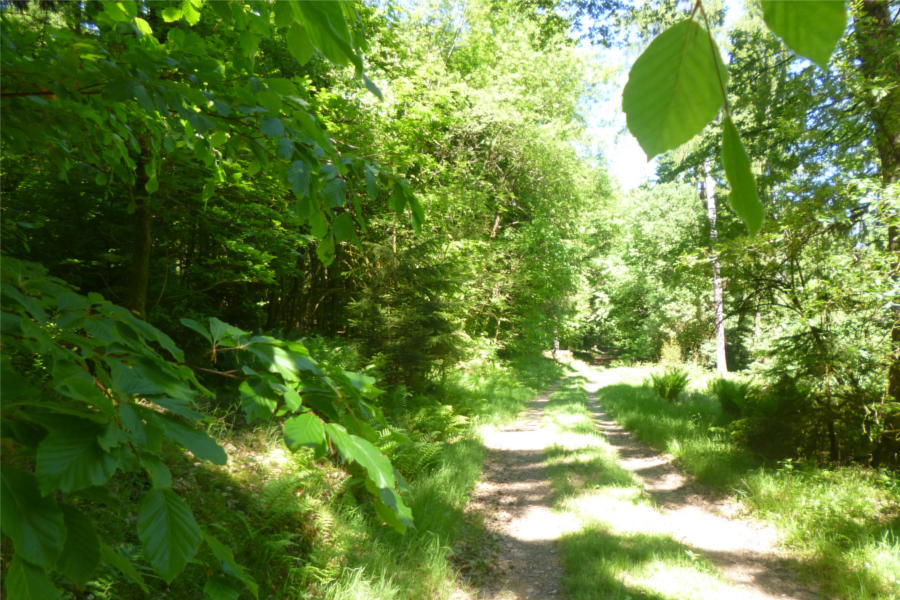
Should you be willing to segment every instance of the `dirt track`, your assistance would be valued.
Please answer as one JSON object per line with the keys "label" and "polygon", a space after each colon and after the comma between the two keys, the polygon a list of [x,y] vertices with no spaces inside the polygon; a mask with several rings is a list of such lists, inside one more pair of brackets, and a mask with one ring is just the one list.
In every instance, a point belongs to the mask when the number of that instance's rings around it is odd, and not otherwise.
{"label": "dirt track", "polygon": [[[798,581],[778,547],[778,535],[771,527],[738,516],[739,506],[713,498],[673,466],[671,458],[640,443],[605,414],[594,398],[594,392],[604,385],[604,373],[586,367],[577,374],[586,379],[590,410],[597,430],[617,452],[619,466],[632,473],[652,502],[632,515],[618,515],[611,525],[617,533],[644,533],[670,536],[684,547],[703,556],[720,571],[715,587],[692,597],[727,600],[813,600],[821,596]],[[484,435],[488,454],[482,479],[474,491],[468,510],[480,514],[497,547],[489,579],[477,589],[456,590],[453,600],[561,600],[566,598],[557,541],[564,535],[577,532],[583,526],[576,516],[553,509],[554,497],[546,469],[545,450],[559,441],[552,426],[547,421],[543,412],[552,389],[529,405],[515,423]],[[665,580],[652,583],[657,597],[667,597]],[[596,598],[604,597],[601,589]]]}

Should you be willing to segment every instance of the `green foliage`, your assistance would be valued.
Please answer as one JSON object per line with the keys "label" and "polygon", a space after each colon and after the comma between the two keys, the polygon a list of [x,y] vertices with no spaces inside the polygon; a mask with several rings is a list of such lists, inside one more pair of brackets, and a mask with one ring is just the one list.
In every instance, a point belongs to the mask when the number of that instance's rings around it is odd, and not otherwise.
{"label": "green foliage", "polygon": [[827,69],[830,57],[844,32],[847,18],[845,3],[841,1],[812,1],[801,3],[782,0],[762,0],[763,17],[768,27],[786,43],[794,52],[815,62],[823,69]]}
{"label": "green foliage", "polygon": [[398,493],[398,485],[391,463],[373,444],[377,439],[376,426],[384,424],[382,412],[371,402],[383,392],[374,385],[374,378],[327,364],[321,364],[311,357],[306,347],[299,341],[290,342],[269,336],[254,335],[212,317],[207,327],[186,318],[183,323],[204,337],[211,344],[209,355],[214,361],[220,353],[226,353],[245,376],[239,386],[243,410],[250,423],[260,422],[276,416],[297,415],[284,420],[283,433],[286,445],[294,451],[309,445],[320,456],[332,447],[345,462],[357,464],[364,469],[366,487],[372,493],[376,510],[387,523],[401,531],[412,525],[412,515]]}
{"label": "green foliage", "polygon": [[680,395],[687,387],[689,380],[689,375],[687,371],[680,367],[668,367],[660,374],[655,374],[651,375],[651,384],[656,393],[662,398],[674,403],[678,400]]}
{"label": "green foliage", "polygon": [[[722,161],[732,191],[731,206],[753,234],[761,227],[763,213],[750,163],[732,120],[733,115],[727,97],[728,75],[712,37],[704,5],[698,1],[690,18],[673,25],[658,35],[633,65],[623,95],[623,108],[628,116],[628,128],[638,140],[649,159],[664,151],[674,149],[695,136],[717,115],[721,106],[725,106],[722,146]],[[774,0],[763,2],[763,13],[766,25],[785,40],[794,51],[817,62],[824,68],[844,30],[846,10],[843,2],[789,2]],[[698,11],[707,24],[707,30],[692,19]]]}
{"label": "green foliage", "polygon": [[135,571],[126,558],[112,558],[114,550],[104,551],[94,523],[77,507],[119,472],[145,473],[154,486],[143,494],[137,529],[146,558],[167,582],[177,576],[197,551],[202,535],[189,507],[171,488],[171,475],[161,456],[167,441],[184,447],[200,459],[225,464],[225,453],[202,429],[204,416],[196,410],[196,400],[210,393],[198,382],[193,372],[180,363],[184,355],[167,335],[96,294],[82,296],[32,263],[5,258],[3,264],[3,437],[8,449],[4,454],[3,495],[3,533],[12,539],[17,570],[9,579],[8,593],[44,593],[53,587],[49,575],[58,571],[77,584],[91,578],[102,560],[127,573]]}
{"label": "green foliage", "polygon": [[[182,2],[180,8],[141,4],[130,1],[107,4],[32,6],[18,11],[4,10],[2,24],[5,47],[3,66],[8,92],[4,92],[4,144],[9,154],[28,154],[33,144],[40,144],[61,179],[85,164],[100,187],[121,181],[139,195],[164,196],[160,183],[172,164],[189,164],[201,170],[203,186],[195,195],[205,202],[236,173],[277,172],[282,190],[294,192],[296,213],[320,241],[317,254],[326,264],[332,260],[340,216],[357,210],[344,183],[370,169],[389,193],[401,199],[393,207],[400,213],[408,207],[421,220],[416,201],[406,183],[373,163],[339,153],[311,103],[310,85],[300,70],[315,51],[336,65],[353,65],[357,76],[378,91],[362,71],[361,40],[351,32],[352,11],[350,2],[271,3],[267,2]],[[260,45],[286,45],[299,63],[278,69],[258,54]]]}
{"label": "green foliage", "polygon": [[718,113],[723,103],[723,90],[727,82],[727,74],[718,50],[709,32],[693,20],[689,19],[672,26],[656,38],[633,65],[623,92],[623,108],[627,116],[629,129],[638,140],[649,159],[665,151],[674,149],[698,134]]}
{"label": "green foliage", "polygon": [[[172,488],[173,478],[166,463],[164,439],[186,448],[198,459],[225,465],[225,451],[197,425],[207,419],[197,408],[197,398],[210,394],[183,363],[183,352],[162,332],[95,294],[84,297],[31,263],[5,258],[3,268],[4,319],[3,323],[4,375],[3,437],[9,449],[4,455],[3,484],[3,532],[14,542],[16,567],[9,589],[28,594],[53,589],[48,574],[58,571],[77,584],[90,579],[102,561],[140,582],[132,563],[101,542],[93,522],[77,508],[86,493],[107,486],[117,471],[144,473],[152,487],[143,493],[135,528],[146,559],[166,582],[174,581],[205,543],[214,558],[207,587],[217,593],[236,587],[231,577],[256,595],[256,583],[235,563],[230,550],[201,529],[190,507]],[[187,319],[185,323],[211,343],[211,355],[225,354],[237,362],[246,378],[241,385],[246,415],[256,419],[299,412],[285,422],[284,433],[288,447],[313,446],[319,454],[326,452],[326,440],[346,462],[361,465],[379,517],[401,530],[412,525],[412,514],[398,494],[399,483],[389,461],[367,438],[378,439],[372,424],[382,417],[370,400],[380,395],[372,378],[316,362],[301,343],[250,334],[214,318],[205,326]]]}
{"label": "green foliage", "polygon": [[[718,403],[705,403],[701,396],[676,406],[665,402],[644,388],[634,385],[644,373],[643,369],[619,369],[604,373],[605,386],[598,390],[598,399],[609,413],[639,438],[657,448],[672,453],[682,467],[701,481],[736,497],[761,517],[772,521],[786,534],[787,542],[803,559],[798,566],[821,584],[824,593],[859,600],[894,596],[898,585],[894,567],[900,559],[896,517],[899,507],[896,473],[885,470],[878,471],[858,465],[833,468],[787,459],[761,467],[758,459],[719,426]],[[764,430],[773,445],[784,433],[770,427]],[[710,386],[720,392],[732,386],[719,383],[730,380],[716,379]],[[764,396],[752,393],[748,405],[761,402],[766,406],[775,400],[756,400]],[[750,410],[774,410],[775,406]]]}
{"label": "green foliage", "polygon": [[731,207],[735,212],[745,223],[751,235],[757,233],[762,225],[764,217],[763,208],[758,197],[756,185],[750,166],[750,161],[735,127],[730,117],[725,117],[723,127],[722,158],[723,167],[731,189],[729,200]]}
{"label": "green foliage", "polygon": [[707,386],[706,393],[717,401],[725,414],[732,418],[738,418],[746,411],[750,397],[754,390],[749,382],[736,380],[722,377],[719,377],[710,381]]}

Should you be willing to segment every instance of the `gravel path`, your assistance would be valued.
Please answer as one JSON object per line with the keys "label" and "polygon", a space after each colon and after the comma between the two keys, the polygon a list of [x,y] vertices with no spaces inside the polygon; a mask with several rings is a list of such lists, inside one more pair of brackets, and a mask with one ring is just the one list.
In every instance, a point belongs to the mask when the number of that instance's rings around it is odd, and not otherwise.
{"label": "gravel path", "polygon": [[[713,498],[673,466],[671,458],[635,440],[597,405],[594,394],[604,383],[593,369],[577,373],[589,380],[585,387],[590,394],[589,406],[599,432],[617,450],[620,465],[634,475],[657,507],[649,516],[645,511],[632,522],[615,522],[616,531],[665,534],[711,561],[720,571],[723,581],[709,597],[725,600],[814,600],[821,597],[807,586],[798,583],[784,556],[778,551],[778,536],[774,529],[756,521],[736,517],[739,506]],[[545,422],[542,413],[552,389],[532,402],[515,423],[484,435],[488,452],[483,477],[475,489],[467,511],[480,515],[496,546],[490,578],[477,590],[459,589],[451,596],[452,600],[565,600],[557,541],[561,536],[578,531],[583,524],[572,515],[553,510],[553,494],[545,466],[545,450],[555,443],[554,429]]]}

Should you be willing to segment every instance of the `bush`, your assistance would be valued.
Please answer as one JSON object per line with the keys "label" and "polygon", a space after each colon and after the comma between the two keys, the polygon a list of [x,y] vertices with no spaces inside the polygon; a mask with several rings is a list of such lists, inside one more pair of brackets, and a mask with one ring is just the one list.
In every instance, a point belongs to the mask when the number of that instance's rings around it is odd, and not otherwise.
{"label": "bush", "polygon": [[724,413],[732,419],[737,418],[746,412],[750,397],[753,391],[752,387],[748,382],[744,382],[723,378],[717,378],[709,382],[707,389],[707,394],[718,401]]}
{"label": "bush", "polygon": [[669,367],[660,375],[655,374],[651,376],[651,382],[654,389],[659,396],[671,402],[675,402],[686,387],[689,379],[689,374],[682,367]]}

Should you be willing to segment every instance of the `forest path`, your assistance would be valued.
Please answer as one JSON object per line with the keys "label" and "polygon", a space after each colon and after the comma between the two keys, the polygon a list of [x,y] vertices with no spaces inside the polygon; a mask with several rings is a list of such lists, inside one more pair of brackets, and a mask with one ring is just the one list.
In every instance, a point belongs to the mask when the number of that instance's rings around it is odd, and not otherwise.
{"label": "forest path", "polygon": [[[488,450],[483,477],[475,489],[467,511],[479,515],[496,546],[490,578],[476,589],[457,590],[452,600],[562,600],[569,597],[563,588],[563,577],[571,577],[571,589],[578,598],[605,599],[647,598],[654,600],[814,600],[821,595],[799,582],[784,556],[779,552],[777,531],[762,523],[737,517],[738,505],[714,498],[676,468],[671,458],[641,443],[611,419],[596,402],[595,391],[616,382],[614,372],[579,366],[579,370],[534,400],[513,424],[485,432],[483,441]],[[585,421],[578,423],[572,414],[562,414],[553,406],[556,386],[563,388],[558,394],[581,393]],[[577,458],[591,455],[589,462],[596,463],[600,452],[608,454],[607,473],[589,475]],[[573,539],[569,555],[560,547]],[[563,560],[569,561],[569,575],[564,575]],[[559,423],[576,424],[567,429]]]}

